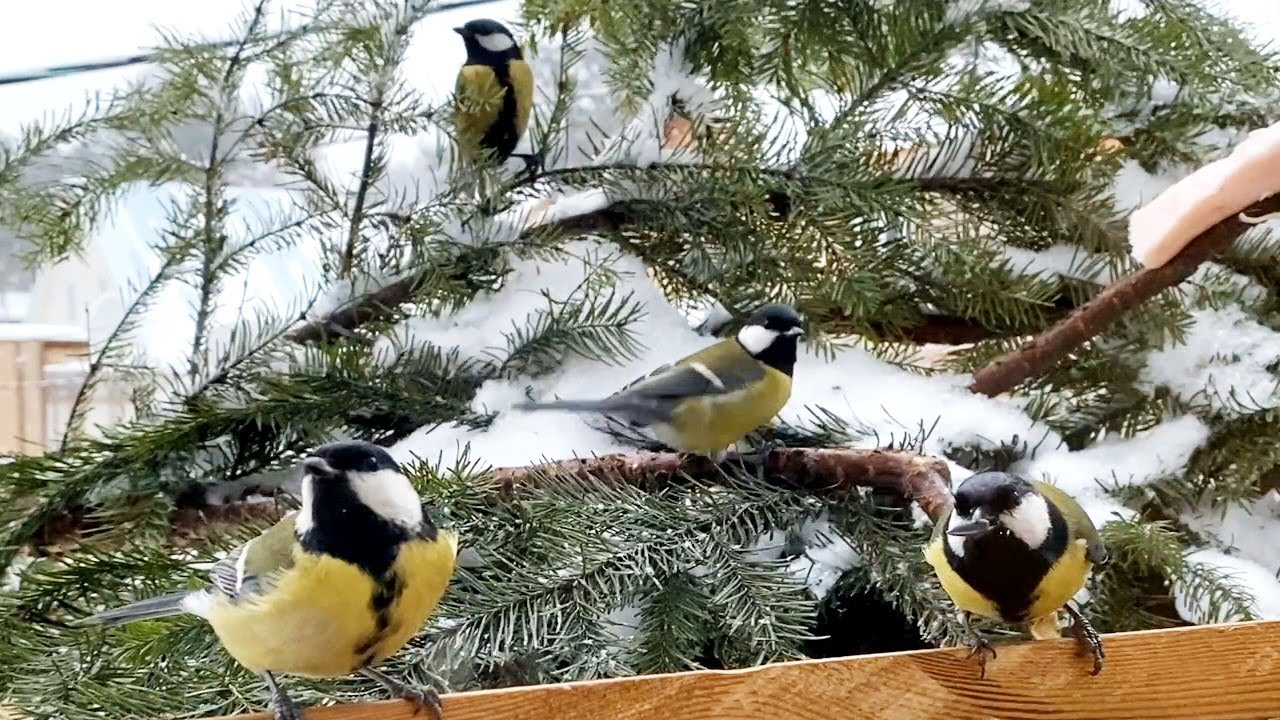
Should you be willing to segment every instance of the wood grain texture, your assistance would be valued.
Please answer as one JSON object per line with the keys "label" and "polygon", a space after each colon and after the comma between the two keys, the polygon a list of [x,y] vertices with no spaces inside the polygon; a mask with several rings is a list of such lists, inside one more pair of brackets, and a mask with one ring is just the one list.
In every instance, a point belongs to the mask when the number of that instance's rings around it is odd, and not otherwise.
{"label": "wood grain texture", "polygon": [[22,433],[22,387],[19,363],[18,344],[10,342],[0,342],[0,452],[13,453],[20,452],[23,445],[20,440]]}
{"label": "wood grain texture", "polygon": [[[942,649],[828,660],[782,663],[734,671],[707,671],[452,694],[444,697],[445,720],[820,720],[840,718],[863,720],[981,719],[1032,720],[1280,720],[1280,621],[1267,621],[1104,635],[1108,663],[1100,676],[1089,677],[1090,662],[1077,655],[1074,641],[1067,639],[997,645],[999,656],[989,664],[987,678],[980,681],[965,649]],[[407,720],[413,716],[409,705],[398,700],[308,710],[305,720]],[[235,720],[266,720],[267,715],[244,715]]]}
{"label": "wood grain texture", "polygon": [[20,392],[20,406],[22,451],[27,454],[41,454],[44,450],[46,430],[45,425],[45,394],[43,386],[44,372],[44,354],[42,342],[34,341],[25,341],[18,344],[18,368],[21,385]]}

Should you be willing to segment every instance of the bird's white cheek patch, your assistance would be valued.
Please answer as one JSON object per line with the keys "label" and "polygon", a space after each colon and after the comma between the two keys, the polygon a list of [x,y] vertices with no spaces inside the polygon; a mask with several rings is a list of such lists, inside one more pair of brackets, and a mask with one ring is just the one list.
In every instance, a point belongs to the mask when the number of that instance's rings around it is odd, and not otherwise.
{"label": "bird's white cheek patch", "polygon": [[748,352],[754,355],[764,352],[780,334],[776,331],[757,325],[747,325],[740,329],[737,335],[738,340]]}
{"label": "bird's white cheek patch", "polygon": [[301,485],[301,506],[294,520],[296,535],[301,536],[312,529],[314,523],[313,514],[314,492],[314,478],[308,475],[303,478]]}
{"label": "bird's white cheek patch", "polygon": [[[948,534],[946,534],[946,541],[953,554],[958,557],[963,557],[965,552],[964,547],[965,538]],[[959,525],[964,521],[957,514],[953,512],[948,522],[947,531]]]}
{"label": "bird's white cheek patch", "polygon": [[353,490],[361,502],[381,517],[408,527],[417,527],[423,522],[421,499],[406,476],[393,470],[382,470],[374,473],[350,472],[349,475]]}
{"label": "bird's white cheek patch", "polygon": [[1038,494],[1026,494],[1022,499],[1018,506],[1002,514],[1001,523],[1023,542],[1033,548],[1038,548],[1048,539],[1052,524],[1046,500]]}
{"label": "bird's white cheek patch", "polygon": [[503,52],[512,48],[515,44],[513,39],[501,33],[493,33],[495,34],[481,35],[476,36],[476,40],[482,47],[491,52]]}

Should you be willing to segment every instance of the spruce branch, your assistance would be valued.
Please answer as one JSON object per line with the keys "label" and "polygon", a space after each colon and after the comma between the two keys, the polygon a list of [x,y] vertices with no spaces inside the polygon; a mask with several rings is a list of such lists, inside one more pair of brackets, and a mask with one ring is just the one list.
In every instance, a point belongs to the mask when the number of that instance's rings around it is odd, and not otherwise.
{"label": "spruce branch", "polygon": [[368,211],[368,196],[376,180],[385,174],[385,151],[383,136],[388,106],[396,89],[394,85],[395,74],[406,50],[413,22],[421,18],[425,6],[416,8],[414,3],[407,3],[397,11],[386,37],[382,37],[378,47],[369,60],[367,70],[372,74],[364,104],[368,106],[367,123],[362,130],[364,145],[357,186],[350,210],[346,242],[342,250],[338,272],[339,277],[346,278],[353,274],[355,258],[360,248],[364,222]]}
{"label": "spruce branch", "polygon": [[61,443],[63,449],[82,430],[85,417],[88,411],[87,403],[98,384],[103,370],[114,366],[123,354],[119,345],[138,324],[138,316],[143,310],[151,305],[160,289],[175,277],[187,251],[185,246],[167,251],[165,260],[157,272],[139,292],[125,309],[119,321],[109,334],[89,366],[70,408]]}
{"label": "spruce branch", "polygon": [[[302,323],[289,332],[289,340],[301,344],[323,343],[335,336],[346,336],[363,325],[393,317],[399,306],[412,301],[429,282],[435,270],[435,262],[352,299],[322,317]],[[552,169],[520,179],[519,184],[555,179],[572,183],[591,179],[600,180],[612,173],[652,175],[663,172],[751,173],[774,177],[784,183],[802,183],[804,176],[795,169],[685,164],[670,165],[658,163],[645,166],[630,164],[613,164]],[[634,227],[661,205],[661,201],[633,200],[617,202],[601,210],[574,216],[525,230],[517,242],[536,237],[542,240],[585,234],[624,231]],[[960,195],[978,195],[1032,189],[1048,193],[1053,189],[1046,183],[1037,179],[1011,176],[983,177],[932,175],[896,181],[926,192]],[[924,327],[917,333],[899,329],[895,334],[911,342],[940,342],[955,344],[1006,336],[1010,333],[984,327],[979,321],[958,317],[954,322],[940,320],[940,327]],[[770,203],[792,206],[792,200],[784,189],[770,190]],[[708,291],[705,283],[686,276],[691,286]],[[643,247],[621,239],[630,249],[644,256]],[[717,298],[727,306],[734,305],[726,298]],[[667,270],[676,272],[668,263]]]}
{"label": "spruce branch", "polygon": [[[757,470],[768,483],[830,498],[845,497],[859,487],[889,489],[918,504],[932,520],[940,516],[951,503],[950,472],[944,460],[903,451],[818,448],[772,450],[762,464],[731,455],[720,467],[700,456],[683,456],[676,453],[640,451],[630,454],[611,454],[588,459],[564,460],[535,465],[492,469],[489,478],[498,497],[514,498],[546,484],[552,478],[576,478],[590,482],[602,481],[644,489],[653,489],[678,480],[682,476],[714,477],[720,472],[731,476],[739,471],[736,464]],[[169,515],[173,542],[180,544],[208,535],[211,525],[229,525],[239,522],[276,520],[284,509],[277,503],[231,498],[220,504],[209,504],[205,495],[177,503]],[[92,522],[78,511],[54,515],[31,538],[40,549],[62,544],[94,527]]]}
{"label": "spruce branch", "polygon": [[227,213],[224,176],[225,164],[233,158],[223,156],[222,140],[235,118],[231,117],[230,106],[241,83],[248,60],[246,54],[252,42],[259,38],[268,0],[258,0],[254,6],[249,20],[234,50],[228,59],[220,81],[208,99],[214,107],[210,133],[209,159],[203,170],[201,264],[192,348],[188,363],[188,374],[194,384],[204,365],[209,321],[214,309],[215,294],[221,277],[217,269],[226,247],[227,239],[224,226]]}
{"label": "spruce branch", "polygon": [[[1062,358],[1162,291],[1176,285],[1189,277],[1201,263],[1227,248],[1239,237],[1254,227],[1234,215],[1221,221],[1199,235],[1166,264],[1156,268],[1146,268],[1112,285],[1053,326],[1017,349],[989,363],[976,372],[969,388],[972,392],[993,397],[1002,394],[1030,378],[1043,374]],[[1256,217],[1280,211],[1280,193],[1264,199],[1244,210],[1243,214]]]}
{"label": "spruce branch", "polygon": [[[325,342],[334,335],[342,335],[366,324],[393,316],[399,306],[411,301],[431,278],[435,269],[435,262],[429,266],[411,271],[371,292],[354,298],[321,318],[301,323],[287,335],[291,341],[301,344],[316,344]],[[633,214],[637,204],[631,202],[619,202],[599,211],[566,218],[547,225],[540,225],[525,231],[516,242],[527,241],[534,237],[545,239],[612,230],[622,227],[626,218]]]}
{"label": "spruce branch", "polygon": [[[899,451],[812,448],[773,450],[758,468],[767,481],[821,495],[836,497],[846,495],[859,486],[895,490],[909,500],[915,500],[930,518],[937,519],[951,503],[949,468],[943,460]],[[516,497],[524,487],[538,485],[542,478],[565,475],[610,478],[618,482],[658,487],[682,475],[703,474],[719,470],[703,457],[641,451],[633,454],[615,454],[586,459],[561,460],[539,465],[495,469],[492,476],[503,496]],[[744,458],[730,457],[722,472]]]}

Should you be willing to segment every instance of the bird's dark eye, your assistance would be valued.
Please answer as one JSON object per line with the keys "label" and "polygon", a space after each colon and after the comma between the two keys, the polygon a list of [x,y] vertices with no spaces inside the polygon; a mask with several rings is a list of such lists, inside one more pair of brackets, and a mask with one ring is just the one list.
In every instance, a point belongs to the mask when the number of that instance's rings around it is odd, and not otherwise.
{"label": "bird's dark eye", "polygon": [[362,470],[366,472],[377,472],[380,468],[380,464],[378,458],[373,456],[369,456],[364,461]]}

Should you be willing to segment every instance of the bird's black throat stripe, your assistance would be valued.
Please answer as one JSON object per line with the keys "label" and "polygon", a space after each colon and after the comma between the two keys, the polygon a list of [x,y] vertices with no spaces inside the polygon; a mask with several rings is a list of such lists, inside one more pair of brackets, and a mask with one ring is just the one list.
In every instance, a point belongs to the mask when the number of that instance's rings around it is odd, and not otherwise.
{"label": "bird's black throat stripe", "polygon": [[789,377],[793,376],[794,368],[797,358],[797,347],[795,342],[775,341],[763,351],[754,356],[756,360],[781,372]]}
{"label": "bird's black throat stripe", "polygon": [[356,667],[364,667],[370,664],[374,659],[377,647],[386,637],[400,629],[392,626],[391,608],[401,592],[402,588],[399,575],[392,569],[380,577],[376,578],[374,591],[370,599],[370,606],[375,618],[375,629],[353,647],[354,655],[359,658]]}
{"label": "bird's black throat stripe", "polygon": [[509,61],[498,64],[486,65],[492,70],[499,85],[503,89],[502,103],[499,114],[494,123],[485,133],[481,140],[481,147],[493,149],[498,162],[504,162],[514,150],[519,138],[515,124],[516,118],[516,96],[514,87],[511,82]]}
{"label": "bird's black throat stripe", "polygon": [[432,541],[437,540],[437,528],[425,516],[422,525],[416,532],[380,517],[361,502],[347,483],[318,482],[315,486],[312,506],[313,526],[298,539],[303,549],[308,552],[329,555],[357,566],[374,580],[374,588],[370,598],[370,606],[375,618],[375,629],[352,649],[359,659],[357,668],[371,663],[379,643],[401,628],[394,625],[390,610],[403,591],[403,581],[393,566],[402,544],[412,539]]}
{"label": "bird's black throat stripe", "polygon": [[1030,548],[1006,529],[999,528],[976,538],[965,539],[963,556],[956,555],[944,537],[943,548],[948,564],[967,584],[995,604],[1003,620],[1010,622],[1022,622],[1028,620],[1027,614],[1036,598],[1037,588],[1054,563],[1066,550],[1069,537],[1066,521],[1056,507],[1046,502],[1051,523],[1049,538],[1038,548]]}

